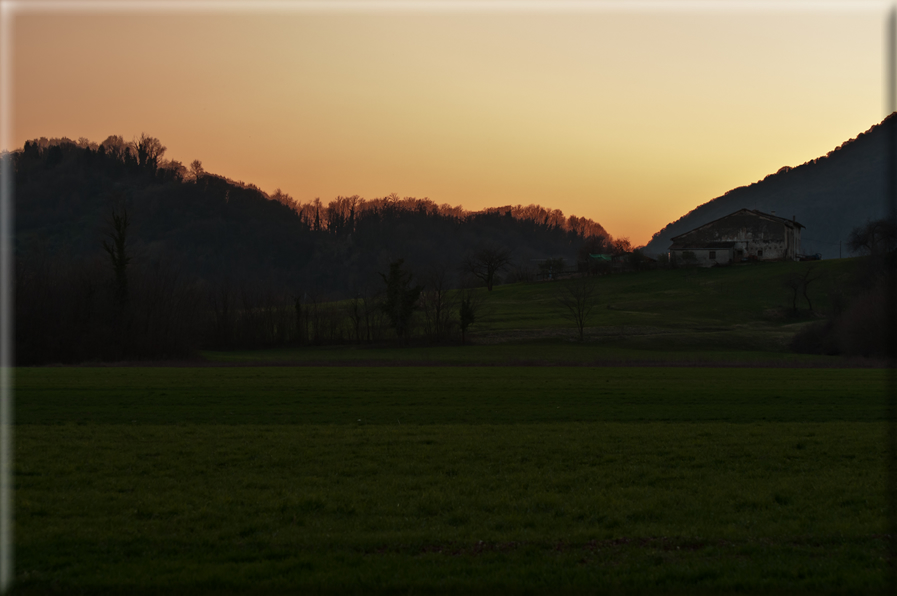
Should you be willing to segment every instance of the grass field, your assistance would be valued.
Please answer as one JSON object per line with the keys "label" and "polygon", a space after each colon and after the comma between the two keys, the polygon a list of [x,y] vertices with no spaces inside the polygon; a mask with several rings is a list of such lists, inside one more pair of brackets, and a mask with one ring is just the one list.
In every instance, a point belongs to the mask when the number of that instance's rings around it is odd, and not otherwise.
{"label": "grass field", "polygon": [[[811,263],[759,263],[707,269],[667,270],[612,275],[588,279],[597,291],[598,301],[585,330],[585,343],[578,342],[578,333],[555,300],[569,280],[496,286],[492,292],[481,291],[482,301],[478,322],[471,328],[472,345],[463,347],[416,344],[411,348],[394,345],[350,345],[298,347],[251,351],[205,352],[202,357],[214,362],[264,363],[268,362],[343,363],[349,362],[510,364],[533,363],[546,364],[691,363],[752,365],[759,363],[790,366],[844,366],[843,360],[792,354],[786,346],[799,330],[829,312],[831,292],[845,288],[856,266],[855,258]],[[797,318],[790,313],[791,298],[781,282],[785,276],[812,266],[821,277],[809,287],[813,313],[801,296]]]}
{"label": "grass field", "polygon": [[[787,262],[753,263],[727,267],[663,270],[612,275],[590,278],[598,291],[600,311],[594,315],[594,326],[611,328],[623,326],[695,332],[719,330],[736,326],[757,325],[761,327],[792,324],[785,315],[791,304],[790,294],[782,284],[785,275],[812,267],[821,277],[810,286],[810,294],[815,312],[827,312],[830,305],[829,292],[835,286],[846,283],[856,266],[856,258],[807,263]],[[487,330],[518,329],[543,329],[572,325],[562,317],[554,301],[558,286],[567,282],[561,281],[496,286],[491,294],[484,326]],[[799,309],[807,310],[806,301],[801,297]]]}
{"label": "grass field", "polygon": [[886,371],[878,369],[794,368],[416,366],[412,367],[267,367],[17,369],[16,373],[16,590],[20,593],[188,593],[560,591],[618,590],[641,592],[819,592],[870,593],[884,591],[884,387]]}

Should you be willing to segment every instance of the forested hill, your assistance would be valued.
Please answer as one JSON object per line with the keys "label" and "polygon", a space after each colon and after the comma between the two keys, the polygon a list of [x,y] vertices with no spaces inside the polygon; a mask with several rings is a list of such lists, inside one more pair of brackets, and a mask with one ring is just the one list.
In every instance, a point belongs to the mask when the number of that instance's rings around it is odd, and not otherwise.
{"label": "forested hill", "polygon": [[127,212],[130,222],[129,241],[135,261],[147,264],[161,261],[189,276],[207,280],[272,285],[339,296],[381,280],[377,274],[386,271],[391,261],[403,257],[411,270],[419,274],[437,265],[454,274],[467,252],[488,244],[511,251],[512,269],[533,269],[536,258],[563,257],[574,265],[578,249],[587,237],[610,237],[598,223],[537,206],[497,208],[475,213],[423,199],[390,197],[368,200],[357,197],[340,197],[324,204],[317,200],[302,205],[279,191],[270,196],[254,186],[205,172],[197,160],[188,168],[177,162],[162,159],[165,149],[157,139],[145,136],[129,144],[114,135],[98,145],[87,140],[39,139],[5,157],[15,161],[16,252],[20,258],[108,259],[101,246],[111,226],[112,211]]}
{"label": "forested hill", "polygon": [[668,251],[671,238],[742,208],[754,209],[788,218],[794,217],[806,227],[802,236],[802,253],[822,253],[824,258],[837,258],[839,254],[839,241],[846,241],[851,230],[867,221],[884,217],[886,213],[885,184],[886,146],[888,134],[897,123],[897,115],[892,114],[882,122],[823,156],[793,168],[785,167],[761,180],[748,186],[736,188],[698,207],[656,233],[645,249],[646,254],[661,254]]}

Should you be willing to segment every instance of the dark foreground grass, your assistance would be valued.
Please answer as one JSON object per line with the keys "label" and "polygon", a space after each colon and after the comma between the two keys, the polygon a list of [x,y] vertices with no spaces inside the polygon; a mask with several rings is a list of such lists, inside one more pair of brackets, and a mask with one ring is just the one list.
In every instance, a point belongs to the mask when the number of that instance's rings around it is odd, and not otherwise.
{"label": "dark foreground grass", "polygon": [[884,430],[879,370],[664,369],[488,369],[46,369],[18,371],[16,448],[18,593],[200,593],[514,591],[822,592],[870,593],[884,590]]}
{"label": "dark foreground grass", "polygon": [[380,367],[86,368],[18,369],[15,375],[17,424],[53,424],[69,422],[97,424],[120,423],[153,424],[413,424],[524,423],[663,420],[678,421],[712,420],[738,422],[771,420],[784,421],[883,421],[886,369],[691,368],[481,367]]}

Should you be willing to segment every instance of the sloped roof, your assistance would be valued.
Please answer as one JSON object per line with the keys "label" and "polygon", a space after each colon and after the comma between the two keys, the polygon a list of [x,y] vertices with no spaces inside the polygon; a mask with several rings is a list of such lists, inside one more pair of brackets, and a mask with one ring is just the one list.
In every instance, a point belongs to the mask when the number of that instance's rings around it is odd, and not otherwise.
{"label": "sloped roof", "polygon": [[744,208],[704,224],[670,239],[675,243],[678,239],[691,233],[711,226],[727,218],[740,214],[748,214],[781,223],[788,227],[795,228],[805,228],[805,226],[796,221],[761,212],[757,210]]}

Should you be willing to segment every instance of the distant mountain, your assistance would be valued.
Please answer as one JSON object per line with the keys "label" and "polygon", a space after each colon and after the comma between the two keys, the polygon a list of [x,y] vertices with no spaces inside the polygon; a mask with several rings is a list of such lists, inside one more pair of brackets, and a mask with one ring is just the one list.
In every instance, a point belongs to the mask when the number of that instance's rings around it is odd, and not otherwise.
{"label": "distant mountain", "polygon": [[389,197],[367,200],[357,197],[339,197],[325,204],[318,200],[302,205],[278,190],[272,197],[254,186],[205,172],[197,160],[188,170],[181,163],[161,159],[165,149],[158,140],[145,136],[131,144],[114,135],[99,145],[84,139],[38,139],[3,158],[13,160],[15,175],[15,246],[18,258],[88,261],[104,266],[109,259],[102,249],[113,210],[127,210],[130,220],[129,243],[136,262],[169,264],[188,277],[214,285],[222,281],[339,297],[383,282],[377,274],[388,270],[389,263],[401,257],[418,277],[439,265],[455,278],[466,252],[487,244],[509,249],[514,268],[533,270],[535,260],[562,256],[575,265],[578,250],[588,237],[610,237],[598,223],[534,205],[501,207],[474,213],[425,199]]}
{"label": "distant mountain", "polygon": [[[666,253],[673,237],[743,208],[754,209],[789,219],[793,217],[807,228],[802,233],[801,252],[808,254],[821,253],[824,258],[839,258],[839,242],[845,242],[851,230],[866,221],[883,217],[887,210],[885,193],[887,142],[888,135],[897,124],[897,112],[857,137],[847,141],[826,155],[793,168],[786,167],[749,186],[735,188],[693,210],[656,233],[645,248],[645,253],[652,255]],[[846,248],[842,248],[842,256],[849,256]]]}

